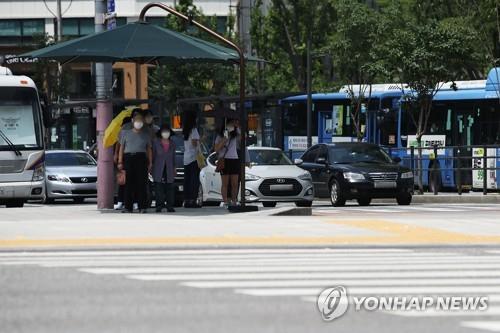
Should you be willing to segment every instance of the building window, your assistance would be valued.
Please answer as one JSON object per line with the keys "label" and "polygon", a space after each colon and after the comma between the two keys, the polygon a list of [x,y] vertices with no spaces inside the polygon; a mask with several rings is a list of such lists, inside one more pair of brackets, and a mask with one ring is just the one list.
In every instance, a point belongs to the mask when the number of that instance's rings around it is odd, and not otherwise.
{"label": "building window", "polygon": [[43,19],[39,20],[35,19],[25,20],[0,20],[0,44],[24,44],[33,42],[33,35],[45,33],[45,23]]}
{"label": "building window", "polygon": [[62,34],[65,36],[82,36],[96,32],[95,31],[95,27],[94,18],[69,18],[67,19],[63,19],[62,26]]}

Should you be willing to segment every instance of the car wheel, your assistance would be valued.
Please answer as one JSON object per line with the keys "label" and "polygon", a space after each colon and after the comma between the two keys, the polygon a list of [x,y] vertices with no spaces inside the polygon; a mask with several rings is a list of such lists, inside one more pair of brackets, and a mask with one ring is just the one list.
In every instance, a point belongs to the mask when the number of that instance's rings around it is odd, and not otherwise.
{"label": "car wheel", "polygon": [[297,207],[311,207],[312,205],[312,201],[299,201],[295,202],[295,204]]}
{"label": "car wheel", "polygon": [[396,198],[398,205],[410,205],[412,200],[412,195],[410,194],[401,194],[396,197]]}
{"label": "car wheel", "polygon": [[330,198],[332,205],[336,207],[343,206],[345,205],[346,200],[343,196],[340,186],[339,182],[335,179],[332,179],[332,180],[330,184]]}
{"label": "car wheel", "polygon": [[278,203],[274,202],[262,202],[262,205],[265,207],[276,207],[276,204]]}
{"label": "car wheel", "polygon": [[73,198],[73,202],[76,204],[82,204],[84,202],[84,198]]}
{"label": "car wheel", "polygon": [[369,206],[371,202],[372,199],[368,197],[361,197],[363,198],[358,198],[357,201],[360,206]]}
{"label": "car wheel", "polygon": [[22,208],[24,205],[24,200],[20,199],[16,199],[12,200],[7,200],[5,204],[7,208]]}

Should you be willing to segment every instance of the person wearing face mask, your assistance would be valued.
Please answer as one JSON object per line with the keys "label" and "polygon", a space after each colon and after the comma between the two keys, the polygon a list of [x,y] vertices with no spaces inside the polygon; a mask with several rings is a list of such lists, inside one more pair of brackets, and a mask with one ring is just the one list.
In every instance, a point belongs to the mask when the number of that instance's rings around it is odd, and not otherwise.
{"label": "person wearing face mask", "polygon": [[138,208],[141,213],[146,213],[147,199],[147,190],[148,172],[150,172],[152,167],[152,156],[151,141],[149,133],[144,130],[144,119],[141,113],[136,113],[132,119],[133,129],[124,131],[120,139],[120,148],[118,166],[120,170],[124,169],[126,172],[125,197],[125,208],[124,212],[133,212],[133,207],[134,199],[138,204]]}
{"label": "person wearing face mask", "polygon": [[176,174],[175,160],[176,148],[174,141],[170,139],[173,132],[168,125],[164,124],[160,128],[157,134],[157,138],[154,140],[152,148],[153,152],[153,163],[152,174],[155,188],[156,212],[161,212],[166,206],[167,212],[175,212],[174,206],[175,192],[174,182]]}
{"label": "person wearing face mask", "polygon": [[[221,178],[222,182],[221,187],[221,192],[224,202],[223,207],[227,208],[228,206],[237,204],[238,188],[238,182],[240,170],[240,162],[238,156],[237,147],[239,139],[239,132],[233,120],[229,120],[226,125],[221,127],[215,141],[215,150],[217,153],[219,159],[223,158],[225,161],[223,170],[221,170]],[[228,194],[229,190],[230,185],[230,200]]]}
{"label": "person wearing face mask", "polygon": [[195,110],[189,110],[184,114],[183,125],[183,129],[182,133],[184,138],[184,147],[185,147],[183,159],[184,165],[184,208],[200,208],[196,201],[198,196],[199,185],[199,176],[200,170],[196,158],[200,142],[200,136],[196,127],[197,116]]}

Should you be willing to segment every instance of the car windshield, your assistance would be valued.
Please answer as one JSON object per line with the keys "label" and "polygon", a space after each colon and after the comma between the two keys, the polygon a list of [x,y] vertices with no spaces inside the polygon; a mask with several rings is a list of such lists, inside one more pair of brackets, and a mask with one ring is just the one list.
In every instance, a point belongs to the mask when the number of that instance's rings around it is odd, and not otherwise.
{"label": "car windshield", "polygon": [[292,163],[288,158],[282,151],[278,150],[249,150],[250,160],[253,165],[291,165]]}
{"label": "car windshield", "polygon": [[392,161],[388,154],[384,150],[379,147],[370,145],[354,145],[350,146],[339,146],[330,148],[330,158],[333,163],[347,164],[364,162],[369,163],[391,163]]}
{"label": "car windshield", "polygon": [[64,166],[95,166],[96,164],[92,157],[85,153],[60,152],[62,153],[47,153],[45,160],[47,166],[57,166],[55,167]]}

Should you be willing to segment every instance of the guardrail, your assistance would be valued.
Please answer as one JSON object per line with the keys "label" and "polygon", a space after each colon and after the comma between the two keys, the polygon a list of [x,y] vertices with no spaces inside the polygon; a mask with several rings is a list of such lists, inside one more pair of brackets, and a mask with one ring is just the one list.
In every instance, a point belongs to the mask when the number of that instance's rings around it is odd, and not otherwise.
{"label": "guardrail", "polygon": [[[391,157],[398,154],[394,154],[402,150],[410,155],[401,157],[402,161],[408,161],[411,169],[417,176],[417,183],[418,189],[422,194],[423,190],[423,175],[424,171],[429,172],[429,185],[435,195],[437,195],[439,187],[437,183],[439,179],[441,171],[452,171],[454,175],[455,186],[459,195],[461,195],[465,185],[462,178],[462,172],[467,171],[481,171],[483,196],[488,194],[488,171],[496,170],[500,170],[500,157],[496,152],[494,156],[488,156],[488,149],[494,149],[499,152],[500,145],[473,145],[469,146],[448,146],[444,147],[440,146],[424,147],[396,148],[386,148]],[[482,149],[482,156],[473,156],[472,152],[476,149]],[[442,167],[440,162],[452,161],[452,167]],[[423,167],[423,161],[431,161],[431,167]],[[481,161],[481,167],[475,167],[475,161]],[[494,166],[490,166],[489,160],[495,160]],[[494,177],[497,186],[495,190],[498,190],[499,181]],[[470,152],[470,155],[460,155],[464,152]],[[445,150],[445,154],[439,154],[441,150]],[[451,151],[453,156],[445,155]],[[469,159],[470,163],[463,163]],[[465,165],[470,164],[471,166]],[[427,152],[432,151],[432,153]]]}
{"label": "guardrail", "polygon": [[[471,180],[473,171],[481,171],[482,181],[482,191],[483,195],[488,195],[488,171],[496,170],[500,170],[500,154],[497,153],[493,156],[488,156],[488,149],[494,149],[500,153],[500,145],[473,145],[469,146],[443,146],[399,148],[384,147],[391,157],[400,157],[403,163],[411,169],[416,177],[416,188],[420,193],[424,193],[424,187],[423,176],[426,171],[429,175],[428,186],[436,196],[439,190],[439,182],[442,171],[449,171],[453,172],[455,188],[460,196],[467,185],[473,188],[473,184],[466,184],[462,178],[462,172],[471,171]],[[472,152],[476,149],[482,149],[482,156],[473,156]],[[500,191],[500,179],[495,179],[496,187],[493,191]],[[293,155],[294,151],[289,150],[285,152],[293,161]],[[452,161],[451,167],[443,167],[447,161]],[[475,161],[481,161],[481,167],[475,167]],[[432,167],[424,167],[424,162],[428,161],[433,163],[425,163]],[[490,160],[495,160],[494,166],[490,166]],[[467,152],[467,154],[461,155],[463,152]],[[418,154],[420,150],[423,154]],[[446,154],[452,152],[450,156]],[[471,161],[468,163],[463,161]],[[446,152],[442,153],[443,149]]]}

